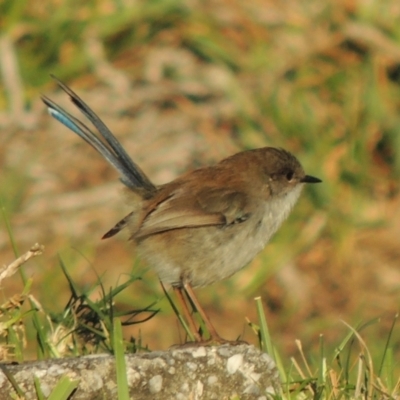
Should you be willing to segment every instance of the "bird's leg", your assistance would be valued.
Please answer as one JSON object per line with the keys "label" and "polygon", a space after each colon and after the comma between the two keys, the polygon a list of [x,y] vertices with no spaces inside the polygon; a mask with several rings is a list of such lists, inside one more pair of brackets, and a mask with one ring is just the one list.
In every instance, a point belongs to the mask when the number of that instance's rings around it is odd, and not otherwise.
{"label": "bird's leg", "polygon": [[210,342],[225,343],[228,341],[221,338],[216,331],[216,330],[200,304],[190,284],[184,281],[183,286],[185,290],[186,294],[195,307],[198,312],[203,320],[210,335]]}
{"label": "bird's leg", "polygon": [[193,334],[197,342],[201,342],[202,338],[197,329],[196,326],[193,316],[190,312],[185,298],[183,292],[182,293],[183,288],[181,287],[174,286],[173,289],[181,305],[185,319],[186,319]]}

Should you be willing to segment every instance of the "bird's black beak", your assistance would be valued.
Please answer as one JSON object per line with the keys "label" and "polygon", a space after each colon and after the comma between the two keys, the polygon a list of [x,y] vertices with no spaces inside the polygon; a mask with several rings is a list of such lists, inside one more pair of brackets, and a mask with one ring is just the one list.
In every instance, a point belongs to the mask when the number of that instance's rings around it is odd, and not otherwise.
{"label": "bird's black beak", "polygon": [[318,178],[312,176],[306,175],[300,180],[300,182],[305,183],[320,183],[323,181]]}

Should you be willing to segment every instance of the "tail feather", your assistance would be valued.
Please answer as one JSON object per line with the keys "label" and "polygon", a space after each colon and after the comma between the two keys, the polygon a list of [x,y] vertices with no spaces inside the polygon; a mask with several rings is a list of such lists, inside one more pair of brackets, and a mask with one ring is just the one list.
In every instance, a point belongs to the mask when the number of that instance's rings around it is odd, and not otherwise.
{"label": "tail feather", "polygon": [[120,179],[126,186],[132,189],[142,188],[147,191],[151,191],[155,190],[155,186],[147,177],[137,164],[133,162],[120,143],[104,123],[82,99],[67,86],[55,77],[51,76],[56,80],[58,84],[69,96],[71,100],[75,105],[92,123],[104,139],[105,143],[83,123],[45,96],[41,98],[48,108],[49,114],[75,133],[99,152],[121,175]]}
{"label": "tail feather", "polygon": [[127,215],[121,220],[112,228],[108,231],[102,236],[102,239],[106,239],[111,237],[115,235],[120,231],[125,228],[128,224],[133,214],[133,212],[132,212]]}

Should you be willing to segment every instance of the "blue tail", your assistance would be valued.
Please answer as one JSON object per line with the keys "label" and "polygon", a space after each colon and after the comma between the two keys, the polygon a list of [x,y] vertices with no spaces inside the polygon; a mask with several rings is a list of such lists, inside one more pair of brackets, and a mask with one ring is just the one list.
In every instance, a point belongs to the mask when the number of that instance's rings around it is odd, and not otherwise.
{"label": "blue tail", "polygon": [[120,174],[120,179],[128,188],[135,189],[142,188],[148,191],[152,191],[156,190],[155,185],[151,182],[140,168],[130,157],[126,152],[120,143],[108,128],[102,121],[78,95],[54,76],[51,77],[56,80],[58,84],[69,96],[74,105],[86,116],[95,127],[105,141],[104,142],[84,124],[51,100],[45,96],[41,98],[48,108],[49,114],[75,133],[99,152]]}

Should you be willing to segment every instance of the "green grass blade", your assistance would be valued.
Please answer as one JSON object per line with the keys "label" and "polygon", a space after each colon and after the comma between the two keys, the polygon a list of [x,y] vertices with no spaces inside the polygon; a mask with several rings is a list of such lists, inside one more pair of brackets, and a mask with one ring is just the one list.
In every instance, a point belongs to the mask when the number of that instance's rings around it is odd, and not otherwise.
{"label": "green grass blade", "polygon": [[116,369],[118,392],[118,400],[129,400],[129,389],[127,379],[125,358],[124,351],[122,331],[121,321],[119,319],[115,319],[113,329],[113,345],[115,357]]}
{"label": "green grass blade", "polygon": [[387,353],[394,330],[395,325],[397,321],[399,314],[396,314],[394,318],[386,341],[382,358],[378,371],[378,377],[381,377],[382,371],[384,366]]}
{"label": "green grass blade", "polygon": [[36,393],[38,400],[46,400],[46,399],[41,387],[39,378],[36,376],[34,376],[34,384],[36,392]]}
{"label": "green grass blade", "polygon": [[24,397],[24,393],[22,389],[19,386],[14,377],[8,370],[6,366],[6,365],[0,363],[0,369],[5,376],[6,376],[9,381],[20,398],[23,399]]}
{"label": "green grass blade", "polygon": [[67,376],[63,376],[57,384],[56,386],[51,393],[47,400],[68,400],[73,392],[78,386],[79,382],[78,380],[74,381],[71,381]]}
{"label": "green grass blade", "polygon": [[273,344],[272,340],[267,323],[261,297],[255,297],[258,318],[259,320],[259,328],[260,342],[261,350],[265,352],[270,355],[274,362],[279,372],[281,380],[284,382],[286,382],[288,378],[285,370],[284,365],[278,351]]}
{"label": "green grass blade", "polygon": [[59,258],[59,263],[61,267],[62,271],[68,282],[72,295],[74,298],[79,297],[79,290],[77,286],[75,284],[72,278],[69,274],[67,268],[62,259],[60,255]]}
{"label": "green grass blade", "polygon": [[19,256],[19,252],[17,248],[16,242],[14,238],[10,223],[6,213],[4,203],[1,197],[0,198],[0,207],[3,218],[3,220],[5,224],[9,239],[13,249],[14,254],[15,258]]}
{"label": "green grass blade", "polygon": [[319,356],[319,367],[318,372],[319,370],[318,379],[318,385],[321,386],[325,384],[326,363],[325,353],[324,346],[324,336],[321,334],[319,338],[319,348],[320,352]]}
{"label": "green grass blade", "polygon": [[189,338],[190,341],[195,341],[195,340],[194,336],[182,315],[181,314],[173,301],[171,297],[168,293],[161,281],[160,282],[161,286],[165,295],[175,314]]}
{"label": "green grass blade", "polygon": [[263,308],[261,297],[255,297],[258,318],[260,326],[261,346],[261,350],[267,353],[275,360],[275,353],[271,338],[268,327]]}

